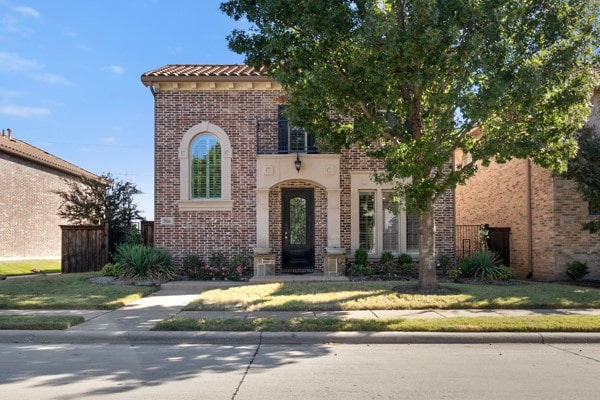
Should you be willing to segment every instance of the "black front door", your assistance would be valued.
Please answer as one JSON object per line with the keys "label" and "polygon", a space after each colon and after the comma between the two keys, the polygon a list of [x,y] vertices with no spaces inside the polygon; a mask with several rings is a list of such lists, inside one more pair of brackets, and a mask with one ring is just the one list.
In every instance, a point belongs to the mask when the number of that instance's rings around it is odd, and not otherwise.
{"label": "black front door", "polygon": [[314,189],[282,189],[282,272],[287,273],[305,273],[314,271]]}

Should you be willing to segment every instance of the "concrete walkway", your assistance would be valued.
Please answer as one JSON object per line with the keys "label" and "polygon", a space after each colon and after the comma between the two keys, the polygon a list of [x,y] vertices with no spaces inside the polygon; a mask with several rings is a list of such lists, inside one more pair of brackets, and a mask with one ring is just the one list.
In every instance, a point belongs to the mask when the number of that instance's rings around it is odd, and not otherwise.
{"label": "concrete walkway", "polygon": [[215,319],[246,319],[267,317],[285,319],[300,317],[307,318],[383,318],[427,318],[533,316],[552,315],[600,315],[600,309],[548,309],[526,310],[489,309],[459,310],[386,310],[340,311],[277,312],[263,311],[254,312],[240,311],[182,311],[184,307],[197,297],[201,291],[214,288],[244,285],[243,282],[171,282],[162,285],[161,289],[153,294],[114,311],[90,310],[0,310],[0,315],[82,315],[86,321],[66,331],[0,331],[0,342],[85,343],[105,342],[110,343],[136,342],[147,343],[262,343],[266,341],[272,343],[327,343],[331,342],[350,343],[463,343],[518,342],[544,343],[549,341],[570,342],[589,342],[600,343],[600,333],[472,333],[352,332],[311,333],[289,332],[155,332],[150,330],[160,321],[172,317]]}

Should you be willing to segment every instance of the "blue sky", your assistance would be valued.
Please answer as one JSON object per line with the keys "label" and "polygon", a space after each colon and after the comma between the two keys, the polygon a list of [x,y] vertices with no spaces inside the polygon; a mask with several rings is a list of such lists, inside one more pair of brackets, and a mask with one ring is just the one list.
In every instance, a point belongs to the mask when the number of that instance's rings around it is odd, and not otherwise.
{"label": "blue sky", "polygon": [[153,100],[151,92],[140,83],[140,74],[167,64],[198,64],[243,63],[243,57],[232,52],[227,48],[226,36],[236,27],[241,27],[218,10],[220,0],[58,0],[22,1],[0,0],[0,129],[11,128],[15,137],[95,173],[111,172],[115,176],[135,183],[144,193],[137,200],[147,219],[153,220]]}

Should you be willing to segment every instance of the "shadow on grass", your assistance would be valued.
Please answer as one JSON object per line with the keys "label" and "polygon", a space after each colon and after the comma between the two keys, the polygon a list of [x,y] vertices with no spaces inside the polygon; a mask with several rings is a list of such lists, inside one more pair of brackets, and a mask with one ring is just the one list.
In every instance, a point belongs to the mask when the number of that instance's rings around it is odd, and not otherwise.
{"label": "shadow on grass", "polygon": [[600,289],[542,283],[521,282],[511,285],[443,283],[444,288],[450,289],[448,293],[422,294],[412,290],[402,290],[402,288],[414,288],[415,283],[387,281],[379,282],[280,283],[239,287],[216,291],[209,290],[201,294],[198,300],[189,305],[185,310],[212,311],[332,311],[378,309],[488,309],[492,308],[507,309],[580,308],[600,308]]}

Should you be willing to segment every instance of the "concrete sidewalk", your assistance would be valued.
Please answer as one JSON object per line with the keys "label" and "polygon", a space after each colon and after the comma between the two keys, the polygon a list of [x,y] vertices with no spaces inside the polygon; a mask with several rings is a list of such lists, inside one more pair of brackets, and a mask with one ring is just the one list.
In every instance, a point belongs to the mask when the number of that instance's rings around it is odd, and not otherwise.
{"label": "concrete sidewalk", "polygon": [[235,311],[181,311],[187,304],[196,298],[202,290],[221,287],[225,288],[244,284],[236,282],[172,282],[165,284],[155,293],[114,311],[90,310],[0,310],[0,315],[82,315],[86,321],[66,331],[0,331],[0,342],[21,343],[206,343],[233,344],[270,343],[466,343],[511,342],[544,343],[550,341],[563,342],[589,342],[600,343],[600,333],[438,333],[384,332],[228,332],[154,332],[150,330],[160,321],[172,317],[215,319],[246,319],[267,317],[285,319],[301,317],[306,318],[383,318],[426,318],[531,316],[554,315],[600,315],[600,309],[520,310],[376,310],[357,311],[259,312]]}

